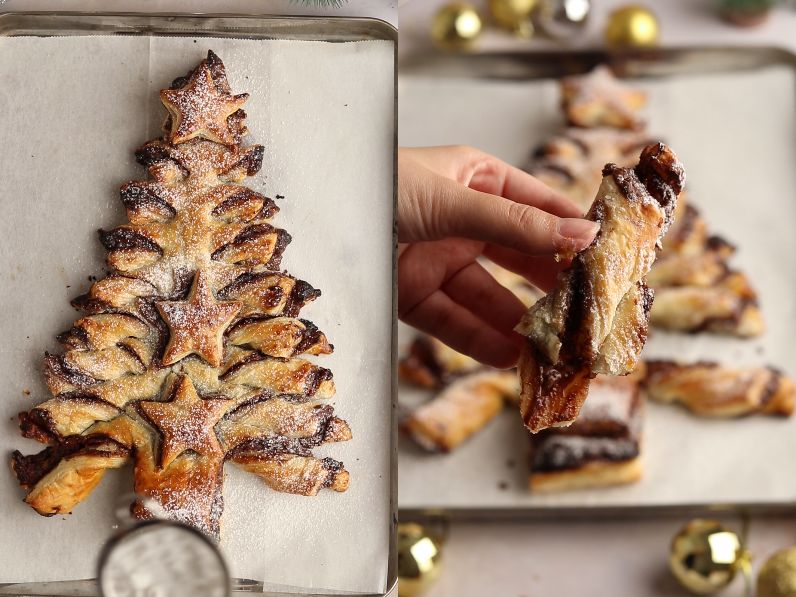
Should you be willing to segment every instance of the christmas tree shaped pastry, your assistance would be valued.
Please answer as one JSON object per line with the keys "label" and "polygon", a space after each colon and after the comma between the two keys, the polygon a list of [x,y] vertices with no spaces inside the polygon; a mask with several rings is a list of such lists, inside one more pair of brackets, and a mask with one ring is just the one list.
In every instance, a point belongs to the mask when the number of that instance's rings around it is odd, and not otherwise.
{"label": "christmas tree shaped pastry", "polygon": [[[48,445],[40,454],[12,454],[12,467],[22,487],[29,490],[25,501],[43,516],[70,512],[100,482],[106,470],[133,461],[136,492],[159,503],[168,516],[219,536],[224,465],[227,460],[258,476],[273,490],[311,496],[323,488],[346,491],[349,477],[341,462],[312,455],[317,445],[351,439],[350,429],[324,401],[335,395],[331,372],[306,360],[303,356],[331,354],[332,346],[312,322],[297,318],[303,306],[321,295],[318,290],[280,270],[280,259],[291,235],[270,223],[278,210],[273,201],[239,183],[260,171],[263,146],[243,147],[246,94],[232,95],[222,61],[210,51],[206,60],[160,95],[168,111],[164,137],[147,143],[135,153],[139,162],[147,167],[153,180],[125,184],[120,192],[130,223],[100,234],[111,273],[72,303],[85,314],[58,338],[66,351],[45,356],[45,378],[53,397],[19,416],[22,435]],[[141,501],[132,508],[138,517],[152,516]]]}

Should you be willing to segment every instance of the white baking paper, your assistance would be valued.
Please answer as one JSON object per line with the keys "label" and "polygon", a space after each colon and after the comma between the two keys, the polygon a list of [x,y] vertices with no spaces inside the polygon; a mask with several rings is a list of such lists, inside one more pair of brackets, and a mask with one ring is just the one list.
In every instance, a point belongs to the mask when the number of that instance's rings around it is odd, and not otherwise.
{"label": "white baking paper", "polygon": [[[685,164],[690,200],[703,212],[712,232],[724,236],[739,247],[731,263],[748,274],[758,291],[768,330],[761,339],[741,340],[721,336],[667,334],[654,329],[644,353],[648,357],[719,360],[729,365],[771,364],[796,377],[796,299],[796,269],[793,264],[796,247],[796,77],[789,67],[770,67],[758,71],[678,77],[638,83],[650,91],[649,129],[667,141]],[[641,506],[792,502],[796,496],[796,479],[790,457],[796,452],[796,420],[757,416],[738,420],[709,420],[693,416],[679,408],[649,403],[643,441],[644,479],[632,486],[534,496],[527,491],[528,438],[515,409],[508,409],[480,433],[449,455],[427,455],[404,439],[399,447],[400,508],[531,508]],[[508,82],[412,77],[399,79],[400,137],[401,145],[470,144],[520,166],[543,139],[562,126],[556,82]],[[429,398],[429,394],[401,386],[400,402],[407,407]],[[401,342],[412,333],[402,327]]]}
{"label": "white baking paper", "polygon": [[[36,452],[41,446],[20,437],[12,416],[49,397],[40,373],[43,351],[58,350],[53,335],[70,327],[77,314],[67,302],[89,288],[88,275],[101,275],[104,257],[95,230],[125,222],[117,188],[126,180],[146,178],[145,170],[134,162],[133,149],[158,134],[164,114],[156,92],[192,68],[212,48],[225,62],[233,90],[252,94],[247,104],[249,141],[265,145],[263,172],[246,183],[269,196],[284,195],[275,223],[294,237],[284,254],[283,267],[322,290],[324,295],[301,313],[329,334],[336,353],[318,360],[335,373],[337,413],[352,425],[353,441],[320,447],[317,453],[344,461],[352,477],[347,493],[324,492],[313,498],[274,493],[254,477],[228,466],[221,546],[235,576],[285,586],[321,591],[383,592],[386,584],[390,521],[390,373],[393,162],[393,45],[388,42],[342,43],[138,37],[0,38],[0,295],[2,299],[0,366],[4,381],[0,412],[0,452],[5,460],[13,449]],[[23,495],[8,467],[0,476],[0,582],[93,578],[100,547],[116,527],[112,512],[119,493],[132,489],[131,469],[110,472],[93,494],[68,517],[42,518],[22,502]]]}

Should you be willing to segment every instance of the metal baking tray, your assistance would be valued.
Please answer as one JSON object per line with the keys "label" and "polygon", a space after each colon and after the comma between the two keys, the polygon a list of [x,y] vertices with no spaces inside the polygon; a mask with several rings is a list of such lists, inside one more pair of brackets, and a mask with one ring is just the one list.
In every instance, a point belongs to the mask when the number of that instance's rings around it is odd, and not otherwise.
{"label": "metal baking tray", "polygon": [[[609,64],[618,75],[658,90],[678,80],[707,81],[716,76],[745,77],[770,69],[783,69],[796,82],[796,55],[785,50],[766,47],[686,47],[617,52],[601,51],[509,52],[454,55],[449,54],[409,55],[400,62],[399,90],[400,145],[468,144],[476,146],[521,167],[541,141],[564,125],[558,110],[558,92],[550,81],[566,75],[585,73],[598,64]],[[577,497],[577,491],[533,500],[527,490],[527,439],[516,412],[509,407],[483,430],[448,456],[424,454],[406,438],[399,439],[399,512],[403,519],[432,517],[491,520],[567,517],[656,516],[694,512],[737,510],[760,512],[794,512],[796,489],[776,492],[776,500],[764,494],[744,499],[722,498],[674,501],[648,500],[642,506],[622,494],[625,488],[607,489],[616,498]],[[765,277],[763,262],[744,229],[747,210],[723,215],[715,197],[705,206],[710,229],[739,243],[739,266],[763,292],[775,271]],[[788,356],[787,335],[796,332],[796,320],[791,311],[783,321],[767,313],[767,300],[773,292],[762,293],[763,309],[770,329],[779,339],[779,351],[766,353],[754,340],[742,350],[760,353],[765,360],[776,354],[786,372],[796,376],[796,362]],[[764,465],[785,470],[758,455],[740,459],[725,474],[751,486],[750,471]],[[696,206],[711,187],[699,187],[701,177],[715,183],[716,173],[706,176],[705,156],[698,156],[699,167],[688,170]],[[761,91],[758,106],[763,112],[782,109],[782,122],[793,123],[796,103],[775,102]],[[399,383],[399,407],[415,406],[432,395]],[[743,426],[761,424],[751,421],[697,421],[708,428],[733,430],[731,423],[738,424],[736,445],[743,444]],[[789,215],[796,195],[796,176],[790,176],[790,184],[779,189],[778,200]],[[668,138],[666,117],[658,126],[652,118],[650,133],[664,137],[677,151],[677,138]],[[793,437],[796,418],[771,429],[777,438]],[[661,405],[648,405],[652,408],[669,408],[664,417],[680,417],[686,426],[696,424],[696,419],[685,421],[689,415]],[[780,134],[787,155],[793,155],[793,129]],[[737,153],[745,156],[764,144],[766,139],[755,139],[755,149],[738,144]],[[399,346],[405,344],[413,332],[405,325],[399,329]],[[697,131],[703,122],[686,120],[677,130],[681,133],[686,125]],[[789,255],[789,241],[781,240],[778,254]],[[526,90],[535,85],[548,87],[531,97]],[[776,126],[773,115],[761,113],[761,120]],[[739,113],[747,120],[755,117],[745,106]],[[682,110],[689,97],[676,96]],[[730,131],[738,122],[728,118],[726,125]],[[793,269],[781,262],[779,273]],[[683,359],[707,357],[688,353]],[[730,164],[726,176],[737,175]],[[782,159],[779,168],[792,170]],[[676,450],[673,446],[666,453],[674,458]],[[695,156],[692,131],[690,153]],[[655,473],[660,473],[664,463],[658,463]],[[767,213],[778,213],[769,206]]]}
{"label": "metal baking tray", "polygon": [[[395,60],[397,64],[397,29],[386,22],[375,18],[282,16],[265,14],[255,15],[195,13],[191,14],[159,13],[60,12],[54,11],[4,13],[0,10],[0,36],[82,36],[93,35],[223,37],[247,39],[268,39],[340,42],[371,40],[393,41]],[[95,595],[98,590],[94,579],[61,582],[0,584],[0,595],[40,596]],[[389,475],[390,495],[389,513],[390,546],[385,593],[379,595],[390,595],[397,584],[395,529],[397,518],[397,457],[395,423],[393,416],[389,441],[391,456]],[[233,593],[258,593],[276,597],[299,594],[267,591],[259,580],[233,579]],[[393,364],[391,400],[391,412],[395,413],[396,397],[395,368]],[[396,350],[395,294],[393,289],[393,354]],[[397,72],[396,68],[394,135],[397,139]],[[394,189],[397,182],[397,153],[394,159]],[[300,593],[309,597],[315,597],[316,593]],[[393,288],[395,288],[393,266]]]}

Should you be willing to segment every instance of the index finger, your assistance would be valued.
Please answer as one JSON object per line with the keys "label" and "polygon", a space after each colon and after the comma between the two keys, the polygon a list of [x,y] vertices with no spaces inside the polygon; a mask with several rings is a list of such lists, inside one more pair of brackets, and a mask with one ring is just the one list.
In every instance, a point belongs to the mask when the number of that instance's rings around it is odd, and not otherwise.
{"label": "index finger", "polygon": [[472,189],[503,197],[510,200],[537,208],[560,217],[583,217],[583,212],[575,203],[526,172],[508,164],[491,156],[486,156],[484,160],[478,164],[474,170],[468,185]]}
{"label": "index finger", "polygon": [[472,147],[462,145],[415,148],[401,148],[405,154],[419,160],[426,168],[478,191],[501,196],[514,202],[534,207],[560,217],[583,217],[583,212],[575,203],[531,175],[491,155]]}

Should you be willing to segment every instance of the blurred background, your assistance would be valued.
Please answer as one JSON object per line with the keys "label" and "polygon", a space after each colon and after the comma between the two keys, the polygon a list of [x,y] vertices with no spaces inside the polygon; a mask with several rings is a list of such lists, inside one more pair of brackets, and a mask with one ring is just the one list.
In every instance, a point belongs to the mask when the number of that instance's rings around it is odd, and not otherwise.
{"label": "blurred background", "polygon": [[[777,369],[791,401],[796,362],[788,345],[796,327],[796,311],[778,296],[796,284],[791,257],[773,264],[769,252],[791,255],[790,231],[796,217],[796,15],[793,3],[768,0],[678,0],[632,3],[610,0],[474,0],[467,2],[412,0],[399,3],[399,143],[403,145],[466,144],[476,146],[534,174],[587,207],[599,183],[599,167],[607,161],[634,163],[640,142],[664,139],[684,161],[689,181],[678,219],[691,231],[669,237],[653,276],[660,308],[652,313],[653,328],[644,358],[677,361],[680,375],[668,389],[690,387],[690,404],[674,389],[665,400],[649,376],[639,386],[644,412],[627,416],[640,418],[638,476],[621,484],[601,483],[543,491],[535,456],[549,439],[531,439],[522,426],[511,389],[493,390],[504,380],[403,325],[400,330],[401,377],[399,395],[402,436],[399,446],[399,568],[401,596],[689,595],[694,594],[796,596],[796,475],[780,455],[796,447],[796,430],[789,409],[774,416],[752,395],[750,378]],[[506,272],[493,267],[492,274],[530,305],[539,294]],[[579,120],[571,108],[580,102],[608,113],[623,112],[630,120]],[[727,300],[737,306],[733,318],[718,321],[699,311]],[[729,278],[744,285],[745,303],[727,286]],[[705,358],[719,363],[712,373],[696,369]],[[706,262],[720,265],[721,274],[707,274]],[[564,98],[562,78],[576,94]],[[598,65],[608,66],[608,76],[592,71]]]}

